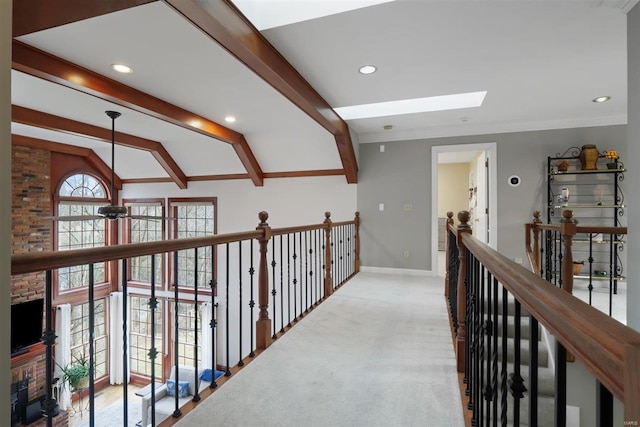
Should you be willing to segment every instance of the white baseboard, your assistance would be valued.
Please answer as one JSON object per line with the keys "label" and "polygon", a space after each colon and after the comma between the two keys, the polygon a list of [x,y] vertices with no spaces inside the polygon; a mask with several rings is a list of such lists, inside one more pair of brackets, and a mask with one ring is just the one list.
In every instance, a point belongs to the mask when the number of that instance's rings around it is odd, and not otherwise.
{"label": "white baseboard", "polygon": [[434,271],[428,270],[406,269],[398,268],[393,268],[375,267],[361,266],[360,271],[363,272],[375,273],[384,274],[393,274],[415,276],[435,277]]}

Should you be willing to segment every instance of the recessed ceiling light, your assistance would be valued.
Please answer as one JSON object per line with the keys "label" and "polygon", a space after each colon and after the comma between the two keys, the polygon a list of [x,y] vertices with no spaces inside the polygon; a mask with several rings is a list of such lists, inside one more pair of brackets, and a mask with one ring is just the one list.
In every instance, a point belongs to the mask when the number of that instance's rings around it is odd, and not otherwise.
{"label": "recessed ceiling light", "polygon": [[237,119],[233,116],[226,116],[225,119],[226,122],[230,123],[234,123],[236,120]]}
{"label": "recessed ceiling light", "polygon": [[365,65],[361,67],[360,66],[359,72],[362,74],[367,75],[375,73],[377,70],[377,68],[375,66],[371,65]]}
{"label": "recessed ceiling light", "polygon": [[476,92],[411,99],[368,104],[340,107],[334,109],[337,114],[344,120],[391,116],[396,115],[429,112],[477,107],[481,106],[487,93],[486,91]]}
{"label": "recessed ceiling light", "polygon": [[122,64],[111,64],[111,68],[116,71],[120,73],[132,73],[133,71],[134,70],[130,67],[126,65]]}
{"label": "recessed ceiling light", "polygon": [[592,102],[597,103],[601,103],[609,101],[611,98],[611,96],[600,96],[602,97],[598,97],[592,100]]}

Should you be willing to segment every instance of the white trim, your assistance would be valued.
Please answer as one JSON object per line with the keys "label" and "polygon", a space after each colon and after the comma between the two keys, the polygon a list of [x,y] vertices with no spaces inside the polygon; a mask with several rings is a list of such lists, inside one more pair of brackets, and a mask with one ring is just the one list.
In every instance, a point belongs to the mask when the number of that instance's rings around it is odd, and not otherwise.
{"label": "white trim", "polygon": [[[432,240],[431,249],[431,264],[434,275],[438,275],[438,250],[437,246],[438,220],[438,154],[442,152],[485,151],[489,162],[489,241],[489,247],[497,250],[497,208],[498,204],[497,199],[497,142],[490,142],[488,143],[460,144],[452,145],[433,146],[431,153],[431,169],[432,181],[431,192],[433,203],[432,202],[431,225]],[[454,220],[457,225],[458,221],[454,214]]]}
{"label": "white trim", "polygon": [[414,276],[435,277],[434,271],[426,270],[409,269],[395,268],[375,267],[361,266],[360,270],[361,272],[383,274],[398,274],[403,275]]}
{"label": "white trim", "polygon": [[473,124],[467,123],[463,126],[443,126],[402,131],[364,132],[359,135],[360,144],[436,138],[485,135],[492,134],[526,132],[559,129],[581,128],[627,124],[627,114],[621,114],[612,116],[593,118],[552,120],[514,123],[501,123]]}

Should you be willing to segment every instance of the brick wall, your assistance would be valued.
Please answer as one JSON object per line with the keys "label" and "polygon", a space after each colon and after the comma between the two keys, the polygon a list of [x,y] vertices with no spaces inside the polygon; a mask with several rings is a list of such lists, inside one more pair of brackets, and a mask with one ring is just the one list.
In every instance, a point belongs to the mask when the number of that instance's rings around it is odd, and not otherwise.
{"label": "brick wall", "polygon": [[[39,217],[50,214],[51,210],[50,171],[50,152],[12,145],[12,253],[24,253],[51,250],[51,224]],[[44,354],[27,360],[16,366],[12,366],[11,375],[12,383],[29,377],[29,399],[32,400],[45,394],[45,374],[46,364]],[[12,277],[11,303],[13,304],[44,297],[44,273],[19,275]]]}
{"label": "brick wall", "polygon": [[[51,223],[43,220],[41,216],[51,215],[50,164],[50,152],[12,145],[12,253],[24,253],[51,250]],[[12,277],[12,304],[44,297],[44,273],[37,273]]]}

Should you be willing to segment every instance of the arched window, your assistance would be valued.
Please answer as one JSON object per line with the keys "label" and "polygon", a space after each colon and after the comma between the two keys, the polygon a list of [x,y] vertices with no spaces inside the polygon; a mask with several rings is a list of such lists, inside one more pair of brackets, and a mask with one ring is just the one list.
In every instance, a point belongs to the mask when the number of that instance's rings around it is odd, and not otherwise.
{"label": "arched window", "polygon": [[[60,219],[57,223],[57,230],[56,249],[60,251],[104,246],[106,235],[106,220],[102,218],[96,218],[98,208],[110,202],[105,188],[99,180],[88,174],[81,173],[69,176],[61,184],[57,196],[57,217],[74,217],[70,220]],[[84,265],[58,269],[58,292],[68,291],[88,285],[89,266]],[[94,277],[95,283],[101,283],[106,281],[105,262],[94,264]]]}

